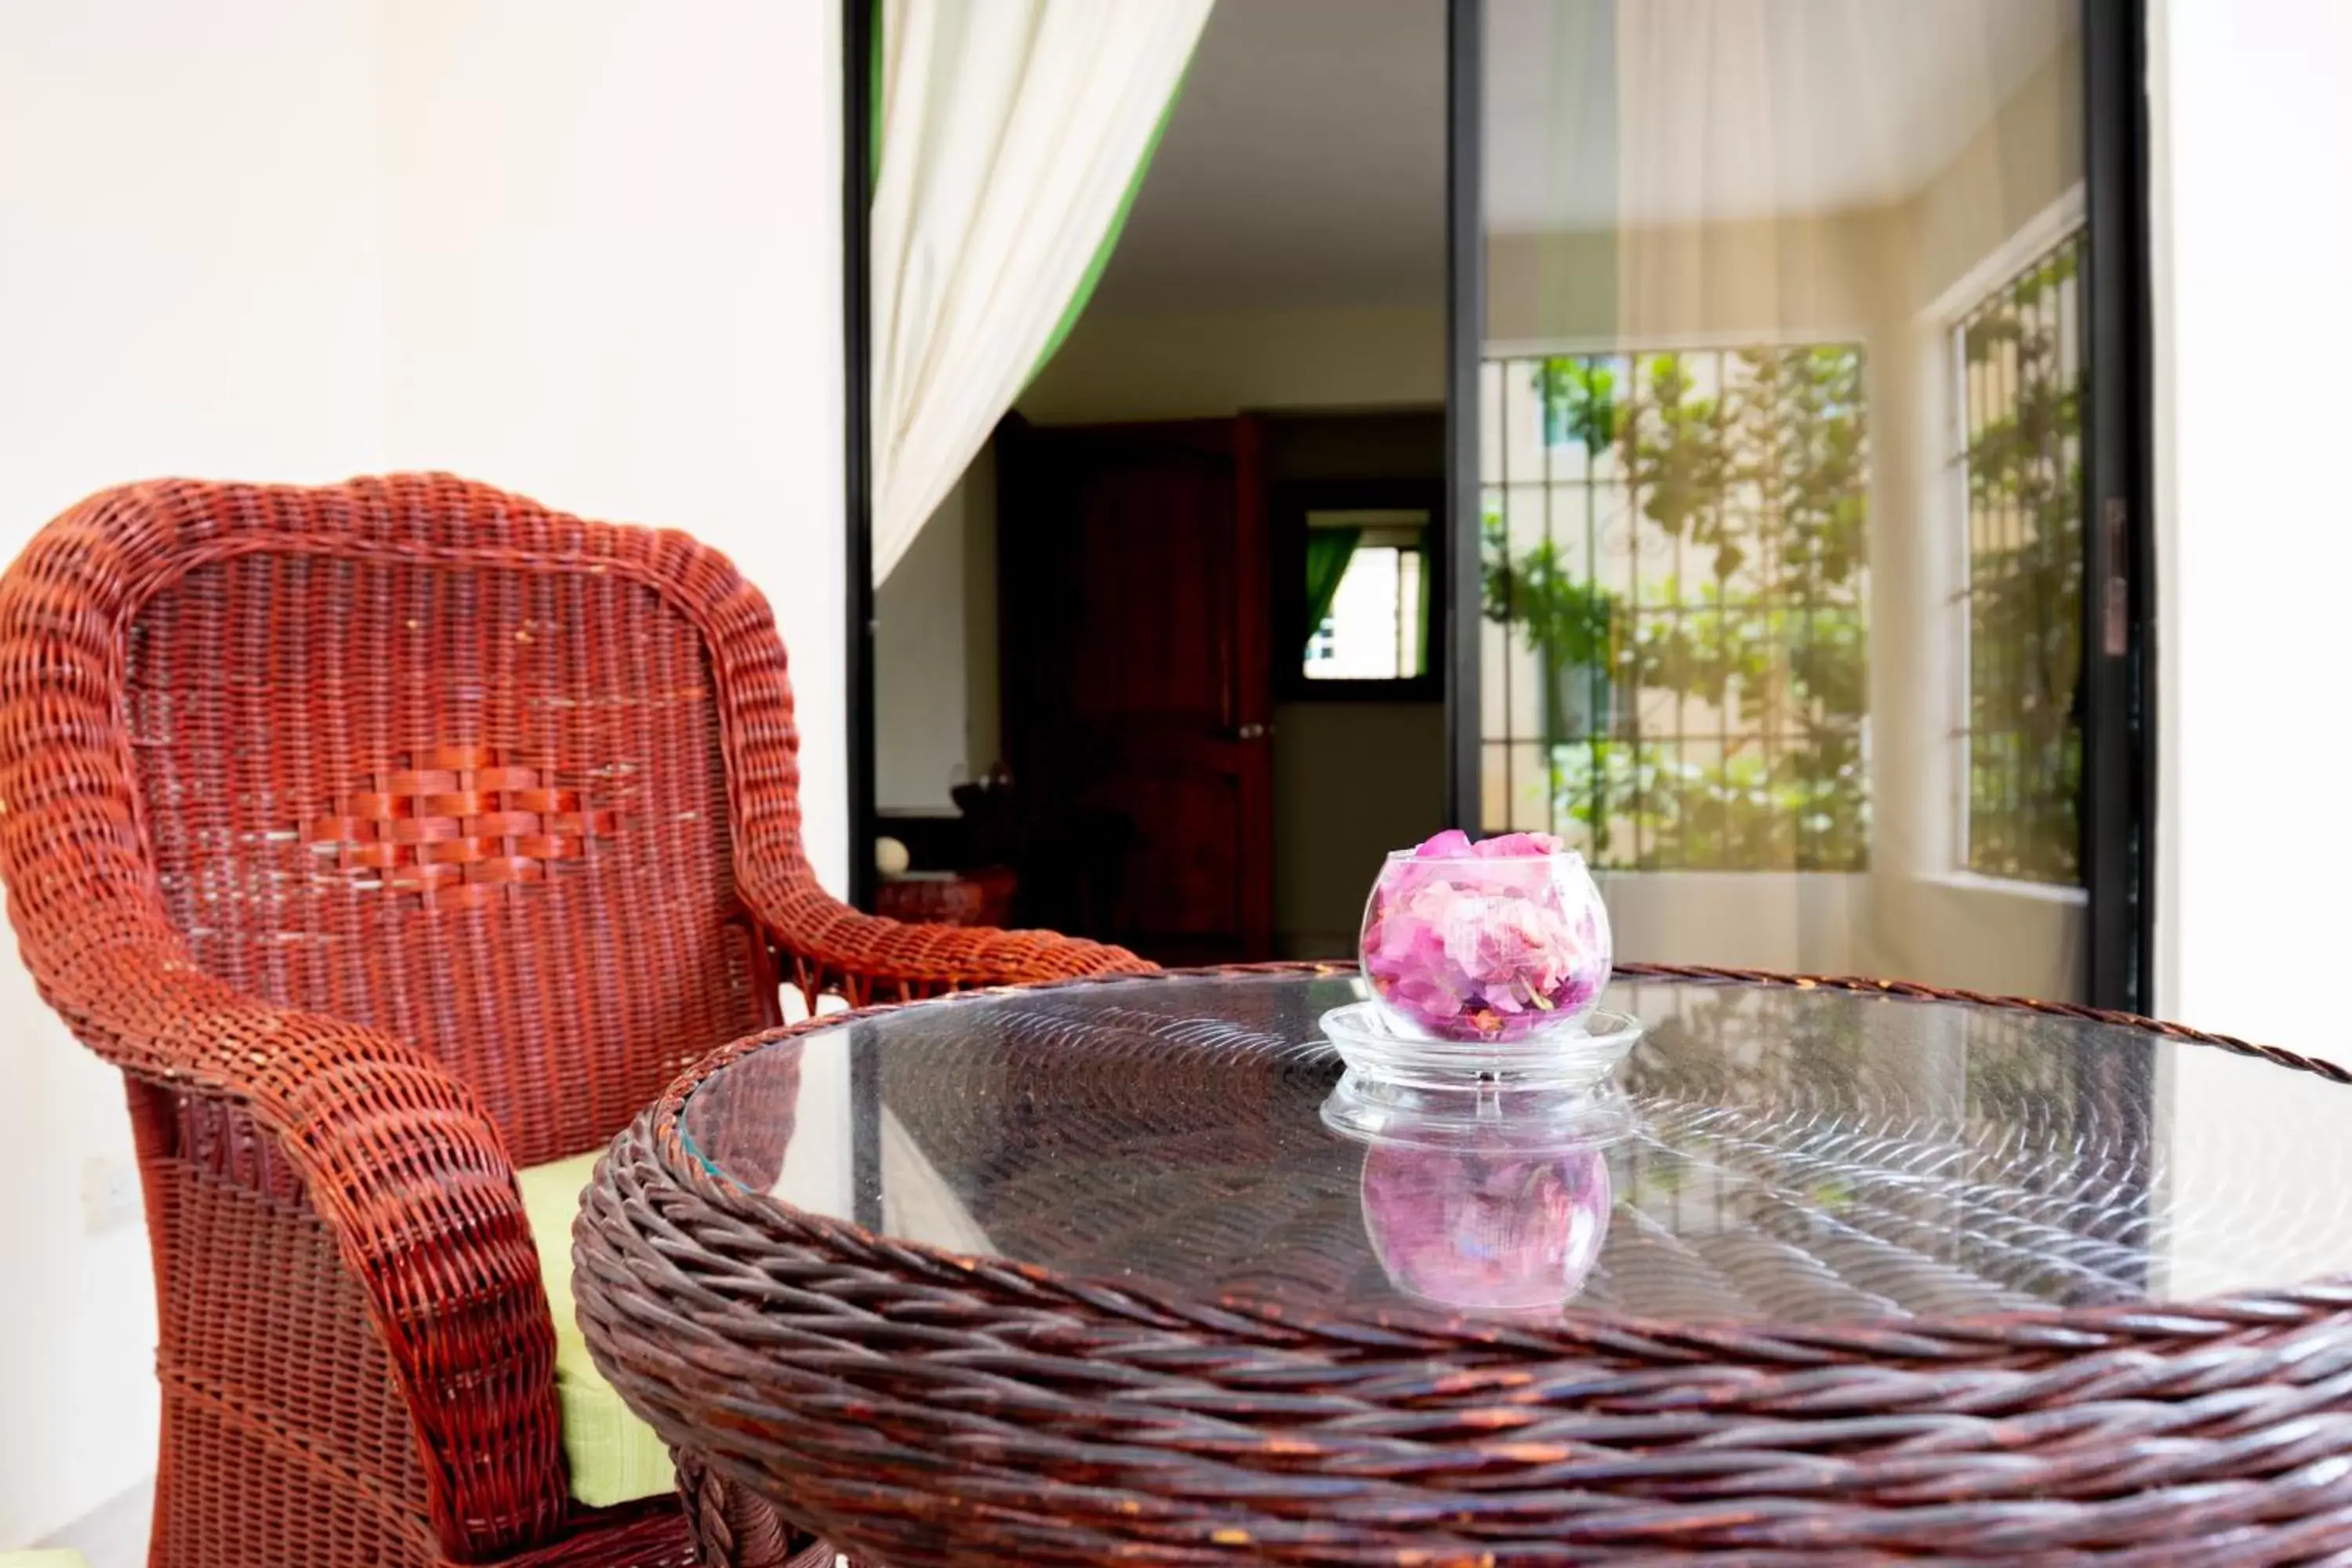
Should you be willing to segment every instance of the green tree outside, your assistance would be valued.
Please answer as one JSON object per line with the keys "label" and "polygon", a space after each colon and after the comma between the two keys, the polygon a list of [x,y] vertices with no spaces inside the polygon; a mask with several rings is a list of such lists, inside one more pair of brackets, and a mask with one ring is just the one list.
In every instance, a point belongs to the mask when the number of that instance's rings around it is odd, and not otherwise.
{"label": "green tree outside", "polygon": [[1490,505],[1486,529],[1486,615],[1520,629],[1552,681],[1585,688],[1544,741],[1553,820],[1604,868],[1863,870],[1868,864],[1866,555],[1868,438],[1858,346],[1748,349],[1722,356],[1718,386],[1703,392],[1688,355],[1562,356],[1529,363],[1550,444],[1581,448],[1588,509],[1610,482],[1593,479],[1600,457],[1613,454],[1635,527],[1671,543],[1679,570],[1633,587],[1602,583],[1564,556],[1553,540],[1514,553],[1505,516]]}

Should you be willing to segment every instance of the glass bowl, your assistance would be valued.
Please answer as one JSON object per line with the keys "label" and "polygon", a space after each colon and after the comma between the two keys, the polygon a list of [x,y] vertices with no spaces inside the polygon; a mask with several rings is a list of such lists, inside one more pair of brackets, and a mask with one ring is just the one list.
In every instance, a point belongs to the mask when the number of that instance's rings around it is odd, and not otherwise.
{"label": "glass bowl", "polygon": [[1464,852],[1399,851],[1389,856],[1369,898],[1360,940],[1360,963],[1375,1005],[1393,1035],[1413,1039],[1500,1045],[1578,1033],[1597,1004],[1611,973],[1612,941],[1606,909],[1580,855],[1561,849],[1515,851],[1514,846],[1538,842],[1524,834],[1474,846],[1454,834]]}

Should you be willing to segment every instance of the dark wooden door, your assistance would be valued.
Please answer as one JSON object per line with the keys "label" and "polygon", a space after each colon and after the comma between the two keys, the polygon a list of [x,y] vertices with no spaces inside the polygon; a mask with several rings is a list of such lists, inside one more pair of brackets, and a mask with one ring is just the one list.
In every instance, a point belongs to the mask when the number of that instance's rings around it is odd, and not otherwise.
{"label": "dark wooden door", "polygon": [[1003,708],[1008,754],[1032,820],[1022,880],[1035,916],[1066,930],[1120,942],[1164,963],[1211,962],[1268,955],[1272,943],[1270,614],[1262,425],[1246,418],[1160,425],[1041,429],[1013,422],[1000,434],[1000,601],[1003,649]]}

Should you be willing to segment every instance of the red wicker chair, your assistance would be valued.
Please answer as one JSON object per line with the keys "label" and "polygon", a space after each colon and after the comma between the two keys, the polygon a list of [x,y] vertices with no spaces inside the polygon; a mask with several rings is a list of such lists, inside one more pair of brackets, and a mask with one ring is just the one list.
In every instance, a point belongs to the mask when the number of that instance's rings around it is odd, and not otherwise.
{"label": "red wicker chair", "polygon": [[0,580],[0,870],[26,964],[77,1036],[127,1075],[160,1295],[163,1433],[152,1562],[236,1568],[467,1563],[662,1565],[696,1560],[688,1521],[670,1500],[593,1511],[570,1502],[559,1443],[550,1314],[511,1171],[604,1142],[693,1059],[778,1017],[778,975],[858,1000],[1146,966],[1123,951],[1044,934],[905,926],[850,911],[817,887],[800,845],[795,731],[783,658],[765,601],[719,555],[683,535],[588,523],[448,476],[403,476],[311,489],[163,480],[100,493],[47,526]]}

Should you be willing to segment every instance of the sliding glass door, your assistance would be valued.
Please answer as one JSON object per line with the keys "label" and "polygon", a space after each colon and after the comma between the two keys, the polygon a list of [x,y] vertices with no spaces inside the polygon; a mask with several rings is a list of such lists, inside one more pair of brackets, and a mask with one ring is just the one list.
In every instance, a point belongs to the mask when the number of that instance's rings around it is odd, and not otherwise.
{"label": "sliding glass door", "polygon": [[1456,236],[1456,498],[1475,518],[1476,583],[1455,596],[1457,684],[1457,807],[1475,828],[1549,830],[1582,850],[1604,879],[1623,957],[1873,974],[2055,997],[2128,1001],[2129,977],[2095,967],[2092,887],[2132,836],[2100,837],[2103,801],[2125,810],[2131,738],[2100,760],[2127,691],[2098,661],[2137,658],[2138,622],[2106,602],[2129,538],[2097,539],[2085,499],[2113,462],[2089,421],[2100,389],[2121,397],[2136,367],[2104,363],[2093,317],[2095,158],[2086,140],[2086,46],[2102,47],[2078,0],[1493,0],[1457,8],[1456,89],[1477,93],[1475,122],[1456,101],[1456,223],[1475,188],[1475,236]]}

